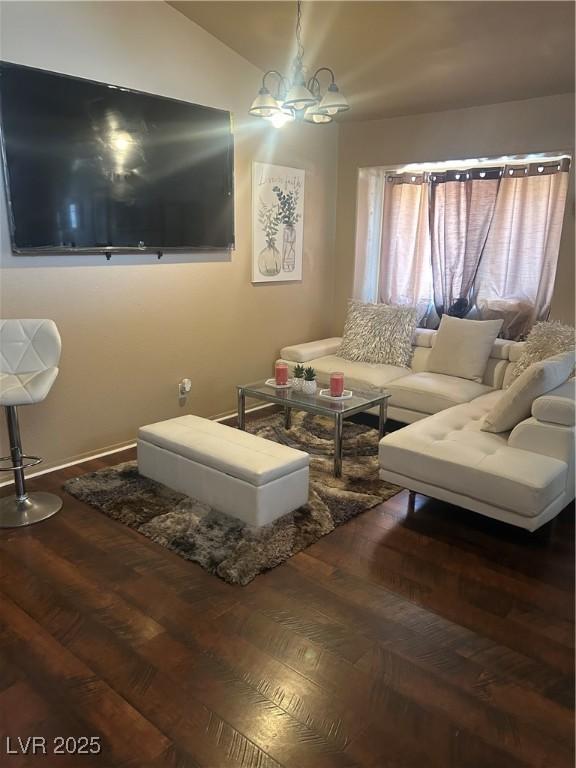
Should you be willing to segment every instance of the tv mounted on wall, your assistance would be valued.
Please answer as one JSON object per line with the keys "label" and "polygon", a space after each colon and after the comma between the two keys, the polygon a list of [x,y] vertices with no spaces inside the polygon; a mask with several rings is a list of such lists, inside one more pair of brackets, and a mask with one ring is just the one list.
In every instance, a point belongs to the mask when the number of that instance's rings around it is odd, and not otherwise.
{"label": "tv mounted on wall", "polygon": [[0,61],[0,107],[2,152],[12,250],[17,254],[147,252],[179,251],[232,248],[234,241],[233,146],[230,112]]}

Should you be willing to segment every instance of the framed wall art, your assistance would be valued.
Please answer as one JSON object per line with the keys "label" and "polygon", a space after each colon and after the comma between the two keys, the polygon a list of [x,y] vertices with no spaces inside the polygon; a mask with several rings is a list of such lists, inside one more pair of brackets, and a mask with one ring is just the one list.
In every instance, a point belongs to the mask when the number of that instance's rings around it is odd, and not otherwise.
{"label": "framed wall art", "polygon": [[302,279],[304,197],[305,170],[297,169],[253,161],[252,174],[252,220],[253,231],[252,282],[274,282],[297,281]]}

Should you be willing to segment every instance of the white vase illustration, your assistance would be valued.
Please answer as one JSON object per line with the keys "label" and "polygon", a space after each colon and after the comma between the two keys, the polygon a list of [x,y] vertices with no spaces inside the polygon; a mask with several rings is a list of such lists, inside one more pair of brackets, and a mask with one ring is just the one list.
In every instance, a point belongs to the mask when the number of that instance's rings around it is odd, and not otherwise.
{"label": "white vase illustration", "polygon": [[258,266],[260,273],[264,276],[272,277],[278,275],[281,269],[281,258],[278,249],[273,245],[269,245],[260,251],[258,259]]}
{"label": "white vase illustration", "polygon": [[284,226],[283,233],[282,256],[282,270],[286,272],[291,272],[295,270],[296,256],[295,251],[296,231],[293,225],[288,224]]}

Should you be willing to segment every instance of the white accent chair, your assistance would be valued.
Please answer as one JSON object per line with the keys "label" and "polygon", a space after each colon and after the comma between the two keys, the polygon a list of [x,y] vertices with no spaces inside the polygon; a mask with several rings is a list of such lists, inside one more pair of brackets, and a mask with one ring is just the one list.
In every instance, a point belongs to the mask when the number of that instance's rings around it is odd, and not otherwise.
{"label": "white accent chair", "polygon": [[40,403],[46,398],[58,374],[58,366],[61,350],[61,342],[57,327],[51,319],[9,319],[0,321],[0,403],[5,409],[10,447],[10,456],[1,458],[0,462],[10,462],[9,466],[0,467],[0,471],[14,471],[15,495],[0,499],[0,527],[19,527],[38,522],[52,516],[62,508],[62,501],[58,496],[46,492],[26,493],[24,470],[41,462],[41,457],[23,455],[19,428],[17,406]]}

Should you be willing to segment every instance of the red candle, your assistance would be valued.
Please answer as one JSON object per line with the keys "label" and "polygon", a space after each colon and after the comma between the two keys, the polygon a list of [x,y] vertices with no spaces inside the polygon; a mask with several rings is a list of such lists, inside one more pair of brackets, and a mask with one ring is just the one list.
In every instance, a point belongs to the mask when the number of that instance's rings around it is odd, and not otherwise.
{"label": "red candle", "polygon": [[344,388],[344,374],[341,372],[333,372],[330,376],[330,393],[332,397],[338,397],[342,396]]}
{"label": "red candle", "polygon": [[287,363],[277,362],[275,366],[275,380],[277,385],[286,385],[288,382],[288,367]]}

